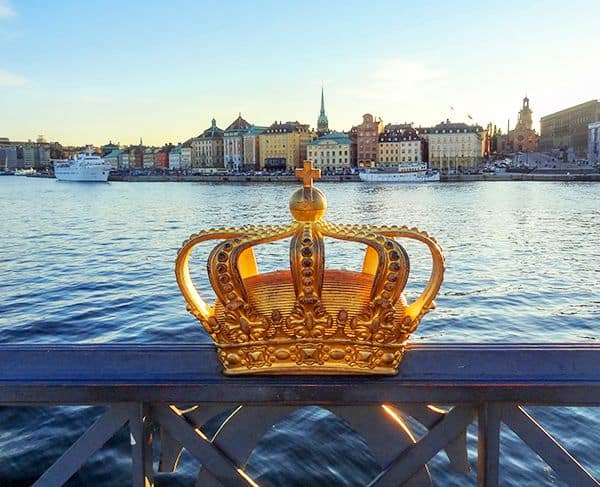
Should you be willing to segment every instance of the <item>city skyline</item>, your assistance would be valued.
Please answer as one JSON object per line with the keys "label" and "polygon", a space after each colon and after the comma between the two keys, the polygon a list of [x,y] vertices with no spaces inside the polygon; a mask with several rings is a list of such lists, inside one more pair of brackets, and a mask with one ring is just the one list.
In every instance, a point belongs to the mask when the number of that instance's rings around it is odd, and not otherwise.
{"label": "city skyline", "polygon": [[331,3],[324,7],[312,2],[290,5],[259,1],[251,10],[244,4],[219,5],[178,1],[167,4],[132,2],[123,5],[110,1],[95,6],[58,1],[43,11],[31,1],[0,0],[0,45],[6,53],[0,63],[0,136],[16,140],[34,139],[39,133],[68,145],[113,141],[128,145],[138,143],[141,136],[150,145],[182,142],[208,128],[213,117],[223,129],[241,113],[251,124],[270,125],[275,120],[296,120],[316,127],[323,84],[330,129],[347,130],[360,122],[363,113],[371,113],[387,122],[414,122],[416,126],[432,126],[447,118],[462,122],[495,123],[505,132],[508,118],[514,126],[522,98],[529,95],[536,130],[541,116],[599,97],[600,73],[592,47],[596,38],[594,22],[600,9],[594,2],[529,4],[508,1],[500,6],[474,7],[467,2],[409,5],[381,2],[374,8],[358,2]]}

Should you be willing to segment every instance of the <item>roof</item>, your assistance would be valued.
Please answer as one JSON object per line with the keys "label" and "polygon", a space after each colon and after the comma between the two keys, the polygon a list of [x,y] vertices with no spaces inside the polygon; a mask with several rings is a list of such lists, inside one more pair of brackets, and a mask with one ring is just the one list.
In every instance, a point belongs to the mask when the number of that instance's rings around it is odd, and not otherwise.
{"label": "roof", "polygon": [[448,120],[440,123],[433,127],[421,128],[417,129],[419,133],[435,134],[440,133],[451,133],[476,132],[480,132],[484,129],[478,125],[470,125],[463,123],[453,123]]}
{"label": "roof", "polygon": [[284,123],[276,121],[264,131],[269,134],[280,133],[303,132],[308,132],[309,128],[309,124],[301,124],[297,121],[292,122],[290,121]]}
{"label": "roof", "polygon": [[349,145],[354,142],[344,133],[334,132],[323,136],[307,144],[310,145],[318,145],[330,141],[334,142],[338,144],[345,144]]}
{"label": "roof", "polygon": [[251,125],[248,129],[244,134],[245,135],[250,135],[248,136],[254,135],[258,135],[264,132],[267,128],[267,127]]}
{"label": "roof", "polygon": [[251,126],[247,121],[242,118],[240,113],[240,115],[227,127],[226,132],[235,131],[242,131],[247,130]]}
{"label": "roof", "polygon": [[120,150],[112,150],[112,151],[104,156],[102,157],[106,158],[117,157],[122,154],[123,154],[124,151]]}

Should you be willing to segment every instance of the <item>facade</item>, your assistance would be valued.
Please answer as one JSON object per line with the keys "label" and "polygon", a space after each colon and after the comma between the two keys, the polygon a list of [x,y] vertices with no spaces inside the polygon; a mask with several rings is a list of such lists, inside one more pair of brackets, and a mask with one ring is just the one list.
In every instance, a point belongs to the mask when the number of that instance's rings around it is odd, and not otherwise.
{"label": "facade", "polygon": [[321,103],[320,114],[317,121],[317,132],[319,135],[323,135],[329,132],[328,119],[325,112],[324,99],[324,92],[322,87],[321,99]]}
{"label": "facade", "polygon": [[452,123],[448,120],[432,128],[420,129],[420,133],[427,133],[429,167],[438,169],[455,170],[459,168],[470,168],[477,167],[482,161],[484,140],[485,136],[483,128],[477,125],[469,125],[462,123]]}
{"label": "facade", "polygon": [[600,164],[600,121],[592,123],[588,125],[588,149],[587,158],[590,164]]}
{"label": "facade", "polygon": [[171,170],[180,170],[181,168],[181,146],[177,146],[173,148],[172,148],[169,154],[169,164],[168,168]]}
{"label": "facade", "polygon": [[129,167],[134,168],[140,168],[144,166],[143,162],[144,160],[144,148],[141,144],[137,146],[130,147],[129,152]]}
{"label": "facade", "polygon": [[191,141],[192,155],[192,167],[197,168],[224,168],[224,131],[216,126],[216,121],[213,117],[211,126],[198,136]]}
{"label": "facade", "polygon": [[143,168],[153,168],[154,166],[154,157],[155,149],[150,147],[145,147],[143,150]]}
{"label": "facade", "polygon": [[228,170],[239,171],[244,164],[244,145],[243,138],[244,134],[251,126],[247,121],[242,118],[240,113],[236,120],[233,121],[227,128],[224,133],[223,142],[224,165]]}
{"label": "facade", "polygon": [[534,152],[539,149],[539,136],[532,127],[532,111],[529,106],[529,97],[524,97],[522,107],[519,112],[517,125],[514,129],[508,132],[508,136],[502,141],[504,151],[517,151]]}
{"label": "facade", "polygon": [[427,160],[427,144],[425,141],[412,126],[393,125],[389,125],[379,138],[378,151],[378,167],[396,167],[400,164],[404,163],[423,162]]}
{"label": "facade", "polygon": [[169,148],[163,146],[163,148],[156,150],[154,156],[154,168],[169,169]]}
{"label": "facade", "polygon": [[356,155],[357,165],[361,167],[370,167],[376,165],[378,161],[378,149],[379,137],[384,130],[384,125],[380,118],[376,120],[370,113],[363,115],[363,122],[359,125],[352,128],[351,133],[356,140]]}
{"label": "facade", "polygon": [[109,142],[109,143],[102,146],[101,147],[101,154],[103,158],[107,155],[111,154],[112,152],[120,149],[120,148],[119,144],[115,144],[110,141]]}
{"label": "facade", "polygon": [[314,167],[328,172],[341,171],[351,168],[352,154],[355,146],[351,139],[344,133],[338,133],[334,132],[323,136],[307,144],[307,159],[313,161]]}
{"label": "facade", "polygon": [[189,145],[183,144],[181,148],[181,169],[186,170],[190,169],[192,166],[192,152],[191,145]]}
{"label": "facade", "polygon": [[309,130],[309,125],[296,122],[275,122],[259,135],[259,144],[260,168],[268,171],[287,170],[289,171],[299,167],[306,157],[306,150],[307,144],[314,139],[314,133]]}
{"label": "facade", "polygon": [[123,151],[116,149],[108,153],[103,156],[103,158],[106,162],[110,163],[113,169],[118,169],[121,167],[120,164],[120,156],[122,155]]}
{"label": "facade", "polygon": [[244,156],[242,169],[249,170],[255,170],[260,168],[260,150],[259,137],[268,127],[251,126],[243,135],[243,144]]}
{"label": "facade", "polygon": [[540,151],[550,152],[553,149],[572,149],[578,157],[585,157],[588,149],[588,127],[590,123],[600,121],[600,100],[593,100],[582,104],[574,106],[546,116],[542,117],[540,123],[541,134],[540,141]]}
{"label": "facade", "polygon": [[50,165],[50,152],[47,144],[41,144],[30,142],[23,145],[23,159],[24,167],[29,168],[34,168],[39,169]]}

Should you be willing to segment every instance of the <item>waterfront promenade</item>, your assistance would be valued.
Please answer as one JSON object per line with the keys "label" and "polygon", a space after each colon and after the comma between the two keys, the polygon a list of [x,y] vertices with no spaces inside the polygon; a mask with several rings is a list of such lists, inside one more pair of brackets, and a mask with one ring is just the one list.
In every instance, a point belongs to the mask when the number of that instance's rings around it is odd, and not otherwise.
{"label": "waterfront promenade", "polygon": [[[241,183],[245,182],[266,183],[295,183],[299,181],[292,175],[245,175],[229,174],[227,175],[163,175],[133,176],[111,175],[108,181],[137,182],[200,182],[223,183]],[[600,182],[600,173],[594,174],[546,174],[524,173],[501,173],[499,174],[476,174],[442,175],[441,182],[463,182],[486,181],[543,181],[547,182],[558,181],[579,181]],[[326,175],[321,178],[321,182],[361,182],[357,174],[348,174],[344,175]],[[393,183],[379,183],[383,184],[395,184]]]}

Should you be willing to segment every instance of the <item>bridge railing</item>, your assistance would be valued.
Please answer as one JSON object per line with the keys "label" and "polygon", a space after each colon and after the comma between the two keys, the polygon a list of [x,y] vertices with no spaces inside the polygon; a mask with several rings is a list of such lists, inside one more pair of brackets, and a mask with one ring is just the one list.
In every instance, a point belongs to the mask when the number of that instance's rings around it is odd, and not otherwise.
{"label": "bridge railing", "polygon": [[[467,473],[469,468],[465,429],[477,421],[477,481],[480,486],[497,486],[500,481],[500,425],[508,427],[553,469],[557,477],[570,485],[599,487],[600,483],[525,410],[524,406],[600,406],[600,346],[591,344],[411,344],[396,377],[328,376],[226,377],[221,374],[212,345],[0,345],[0,406],[50,405],[108,405],[106,412],[36,481],[35,486],[61,486],[76,473],[86,460],[122,428],[129,428],[134,486],[150,486],[157,472],[174,470],[183,447],[201,463],[197,485],[257,485],[245,471],[246,461],[267,430],[296,409],[308,405],[321,405],[346,421],[365,440],[382,470],[370,481],[370,486],[432,485],[427,463],[440,451],[444,451],[453,470]],[[405,424],[407,418],[421,424],[427,432],[416,440]],[[208,436],[201,425],[221,414],[221,425]],[[160,460],[155,466],[152,460],[152,439],[160,436]]]}

